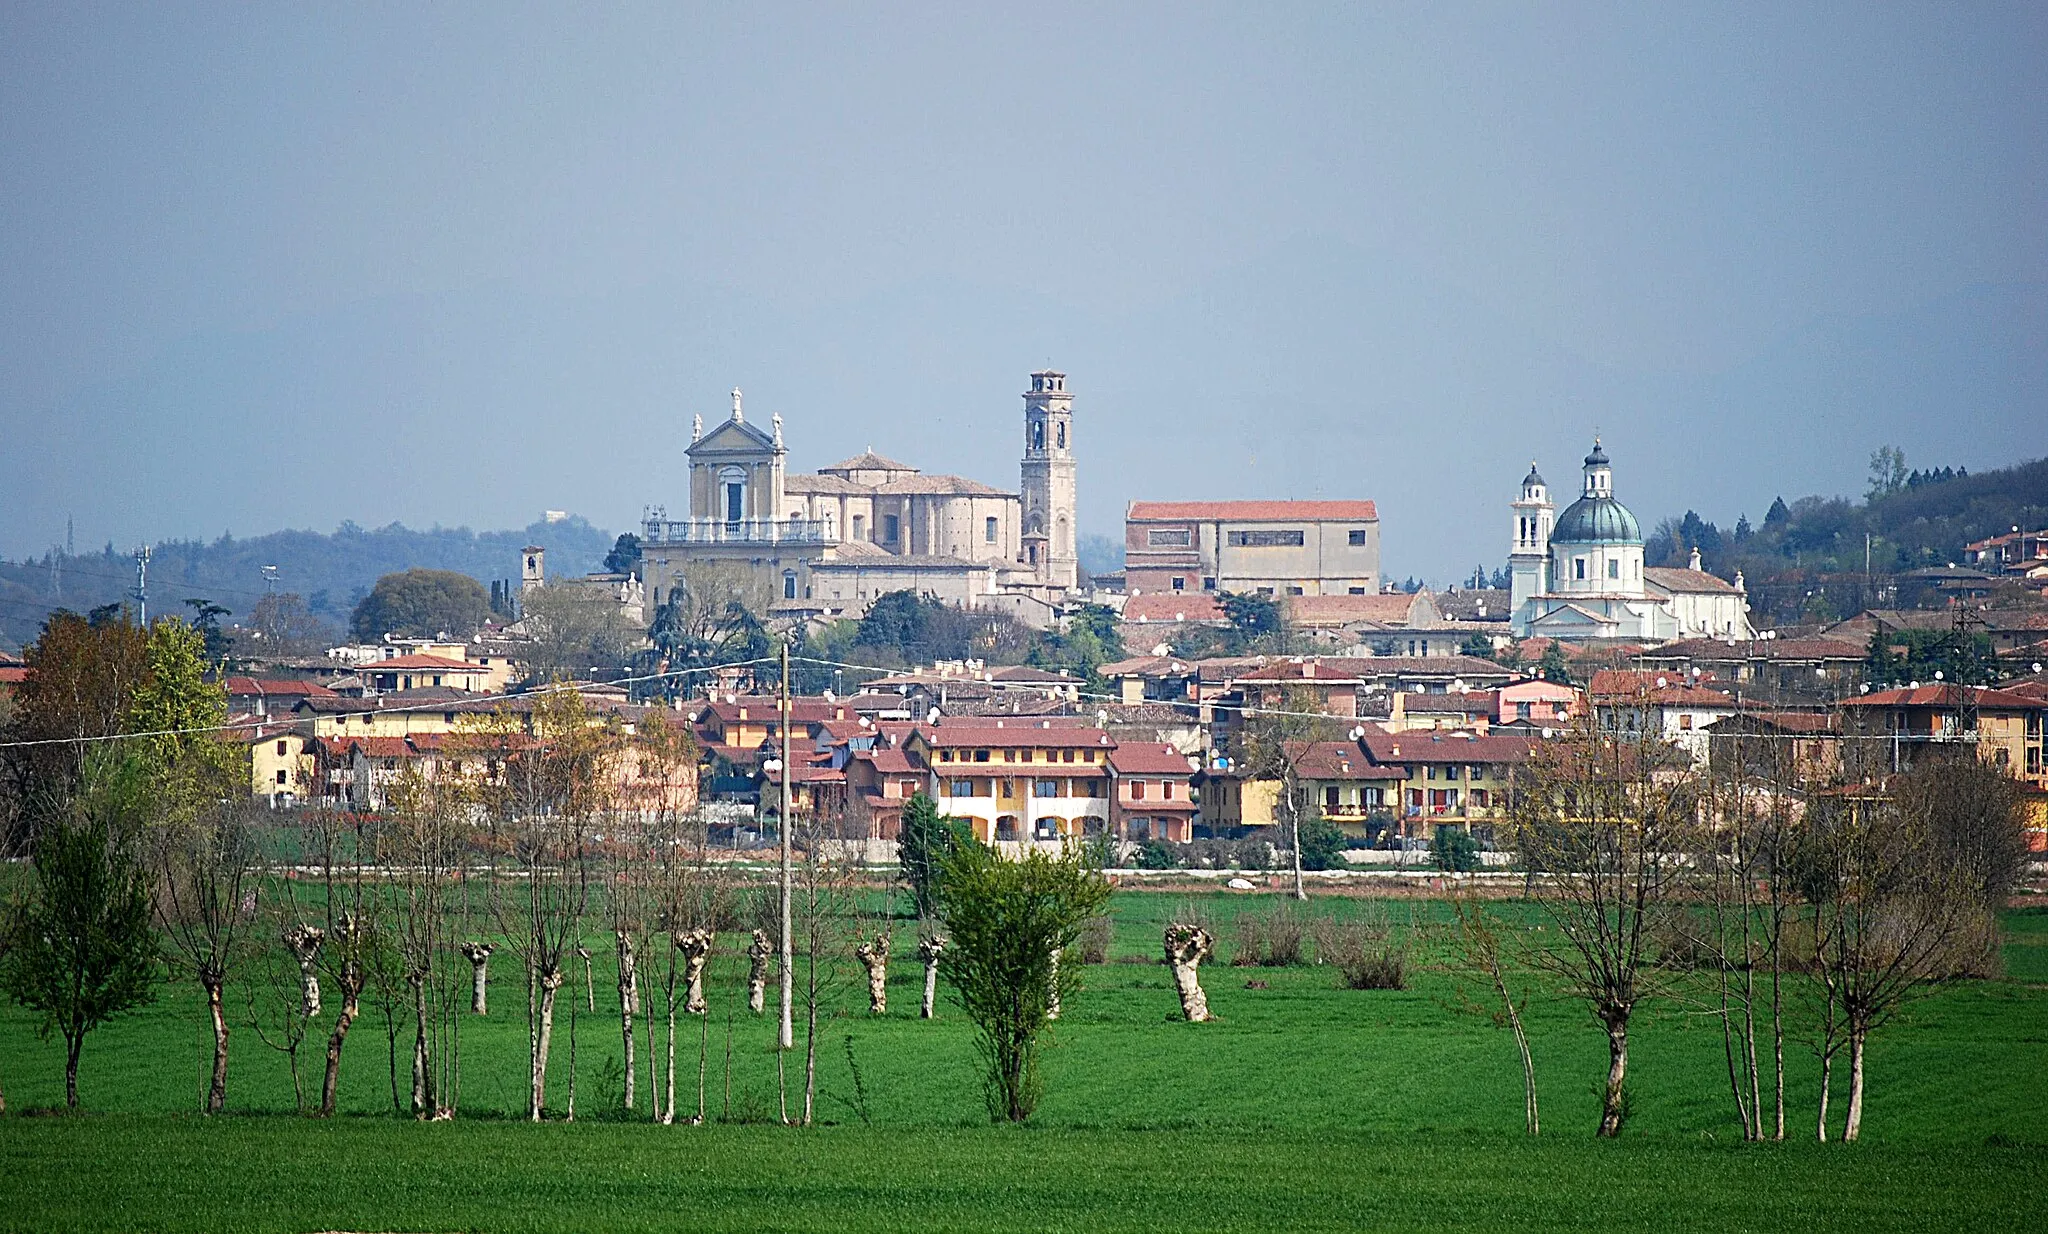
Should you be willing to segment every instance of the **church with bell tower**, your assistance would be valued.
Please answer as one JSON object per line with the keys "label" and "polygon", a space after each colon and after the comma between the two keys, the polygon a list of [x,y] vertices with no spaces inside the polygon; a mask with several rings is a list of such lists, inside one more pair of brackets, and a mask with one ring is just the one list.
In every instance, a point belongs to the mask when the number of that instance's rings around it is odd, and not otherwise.
{"label": "church with bell tower", "polygon": [[747,415],[741,391],[733,390],[729,418],[707,431],[701,416],[692,417],[688,462],[688,517],[672,519],[664,506],[650,506],[643,524],[643,579],[654,608],[671,598],[694,562],[743,568],[757,577],[777,616],[860,616],[877,596],[905,589],[965,608],[1003,611],[1036,626],[1049,625],[1079,583],[1073,402],[1064,373],[1047,370],[1031,374],[1024,400],[1024,446],[1018,491],[1008,491],[960,476],[931,474],[868,450],[812,473],[789,473],[781,414],[771,415],[767,431]]}

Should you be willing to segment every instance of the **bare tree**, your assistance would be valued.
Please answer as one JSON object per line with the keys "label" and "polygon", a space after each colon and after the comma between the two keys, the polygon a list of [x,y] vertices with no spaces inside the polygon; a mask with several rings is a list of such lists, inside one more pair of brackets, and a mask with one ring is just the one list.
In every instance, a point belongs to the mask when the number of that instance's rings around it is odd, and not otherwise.
{"label": "bare tree", "polygon": [[1533,1059],[1522,1016],[1527,1004],[1527,994],[1518,996],[1511,983],[1518,965],[1515,944],[1488,908],[1468,894],[1455,894],[1451,901],[1456,926],[1454,969],[1485,984],[1495,1005],[1486,1013],[1496,1024],[1508,1026],[1518,1049],[1525,1085],[1525,1129],[1530,1136],[1540,1133],[1539,1107]]}
{"label": "bare tree", "polygon": [[[334,1114],[341,1058],[348,1035],[360,1013],[360,997],[378,959],[376,953],[382,942],[377,929],[380,905],[369,873],[376,846],[368,817],[317,809],[306,813],[302,827],[303,846],[319,875],[323,893],[319,910],[325,922],[316,961],[334,985],[341,1004],[328,1037],[319,1111],[323,1118]],[[286,894],[296,896],[289,881]]]}
{"label": "bare tree", "polygon": [[[453,1118],[459,1103],[459,1008],[468,983],[456,966],[466,966],[455,951],[456,940],[467,935],[474,918],[473,886],[465,865],[470,839],[469,806],[457,786],[429,784],[409,770],[387,789],[387,827],[380,833],[380,854],[393,873],[391,909],[397,977],[402,980],[414,1035],[411,1064],[411,1110],[420,1120]],[[378,973],[379,991],[388,999],[396,994],[395,984]],[[387,1013],[387,1026],[395,1032],[395,1025]]]}
{"label": "bare tree", "polygon": [[1666,975],[1656,966],[1659,939],[1667,934],[1685,859],[1693,840],[1698,806],[1688,758],[1660,740],[1619,736],[1583,726],[1568,737],[1539,746],[1513,786],[1510,831],[1541,908],[1562,936],[1563,945],[1537,949],[1531,959],[1586,1003],[1608,1038],[1609,1060],[1598,1135],[1618,1136],[1625,1118],[1629,1022],[1642,1000],[1662,990]]}
{"label": "bare tree", "polygon": [[485,941],[474,940],[462,943],[458,949],[472,967],[471,1013],[482,1016],[488,1015],[488,962],[495,949],[493,944]]}
{"label": "bare tree", "polygon": [[1996,905],[1985,896],[1985,870],[1934,828],[1943,812],[1922,784],[1893,797],[1874,790],[1847,791],[1817,798],[1808,812],[1798,859],[1800,882],[1812,907],[1813,974],[1821,996],[1817,1051],[1823,1064],[1816,1123],[1817,1138],[1826,1141],[1834,1062],[1844,1047],[1849,1053],[1850,1092],[1842,1139],[1854,1142],[1861,1133],[1866,1082],[1865,1046],[1870,1035],[1894,1018],[1903,1005],[1941,980],[1969,974],[1996,942]]}
{"label": "bare tree", "polygon": [[1306,901],[1300,842],[1302,815],[1308,806],[1300,775],[1300,763],[1314,741],[1334,738],[1342,732],[1338,720],[1317,714],[1322,702],[1314,692],[1296,686],[1280,690],[1276,707],[1246,712],[1237,739],[1241,760],[1247,774],[1258,779],[1277,781],[1275,806],[1288,838],[1293,897],[1298,901]]}
{"label": "bare tree", "polygon": [[224,1003],[224,988],[244,956],[244,933],[254,923],[256,850],[248,807],[245,801],[220,803],[190,812],[174,811],[162,819],[155,842],[158,875],[157,912],[172,964],[190,973],[202,988],[214,1038],[211,1075],[203,1105],[205,1113],[218,1113],[224,1108],[229,1056],[229,1026]]}

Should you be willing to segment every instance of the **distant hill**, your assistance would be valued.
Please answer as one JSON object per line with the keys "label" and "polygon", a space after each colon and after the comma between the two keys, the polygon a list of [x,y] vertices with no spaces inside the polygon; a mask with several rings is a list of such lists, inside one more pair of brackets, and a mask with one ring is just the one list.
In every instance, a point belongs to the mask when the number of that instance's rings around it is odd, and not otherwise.
{"label": "distant hill", "polygon": [[[332,534],[289,529],[246,540],[225,536],[211,542],[173,541],[155,545],[148,570],[151,611],[187,613],[186,598],[205,598],[230,610],[230,621],[247,614],[265,592],[263,566],[277,566],[277,591],[301,593],[318,616],[344,630],[353,605],[384,573],[416,567],[456,570],[485,582],[518,577],[520,549],[534,543],[548,550],[547,572],[552,576],[597,570],[616,537],[577,516],[558,522],[537,522],[523,529],[477,532],[464,527],[415,530],[396,523],[370,531],[346,522]],[[81,611],[127,599],[135,581],[135,559],[108,546],[99,553],[68,555],[58,550],[24,562],[0,562],[0,645],[12,649],[34,638],[48,612],[60,607]]]}
{"label": "distant hill", "polygon": [[1745,518],[1732,528],[1720,527],[1690,511],[1682,518],[1666,518],[1646,540],[1645,555],[1650,564],[1679,564],[1698,546],[1707,569],[1726,578],[1741,570],[1758,613],[1776,622],[1846,615],[1868,601],[1857,585],[1867,564],[1875,577],[1934,565],[1963,564],[1965,545],[2020,527],[2034,531],[2048,526],[2048,458],[1973,474],[1956,474],[1949,467],[1912,475],[1912,483],[1860,501],[1812,496],[1774,504],[1754,526]]}

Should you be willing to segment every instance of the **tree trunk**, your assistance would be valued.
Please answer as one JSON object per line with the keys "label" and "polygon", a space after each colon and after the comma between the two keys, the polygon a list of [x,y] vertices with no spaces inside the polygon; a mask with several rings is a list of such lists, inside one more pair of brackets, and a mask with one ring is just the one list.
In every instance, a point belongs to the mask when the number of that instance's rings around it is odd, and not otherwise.
{"label": "tree trunk", "polygon": [[531,1121],[542,1121],[552,1029],[552,1019],[557,993],[563,981],[562,973],[552,970],[538,975],[539,986],[538,1027],[532,1063],[532,1080],[530,1114]]}
{"label": "tree trunk", "polygon": [[77,1032],[66,1036],[66,1098],[67,1108],[75,1111],[78,1106],[77,1075],[80,1052],[82,1047],[83,1033]]}
{"label": "tree trunk", "polygon": [[1851,1030],[1849,1042],[1850,1050],[1851,1088],[1844,1132],[1842,1138],[1844,1143],[1855,1142],[1859,1137],[1863,1111],[1865,1070],[1864,1062],[1866,1029],[1858,1027]]}
{"label": "tree trunk", "polygon": [[1527,1035],[1518,1012],[1510,999],[1506,1004],[1510,1025],[1518,1047],[1525,1080],[1525,1110],[1527,1131],[1532,1137],[1540,1134],[1540,1122],[1537,1090],[1534,1075],[1533,1060]]}
{"label": "tree trunk", "polygon": [[703,975],[709,954],[716,937],[714,932],[706,928],[698,927],[675,936],[676,945],[683,952],[685,964],[686,996],[684,1009],[687,1013],[701,1015],[707,1013],[703,985]]}
{"label": "tree trunk", "polygon": [[620,999],[624,1062],[623,1104],[624,1110],[631,1111],[635,1108],[636,1065],[633,1019],[637,1011],[638,997],[636,962],[629,934],[619,930],[616,934],[618,962],[617,982]]}
{"label": "tree trunk", "polygon": [[1204,1023],[1209,1017],[1206,995],[1199,982],[1198,965],[1213,952],[1213,937],[1206,931],[1192,925],[1174,924],[1167,927],[1164,933],[1165,956],[1170,966],[1184,1017],[1190,1022]]}
{"label": "tree trunk", "polygon": [[359,994],[362,982],[352,962],[344,967],[340,978],[344,999],[343,1008],[336,1021],[328,1042],[319,1114],[323,1117],[331,1117],[335,1111],[340,1061],[346,1038],[359,1012]]}
{"label": "tree trunk", "polygon": [[[1298,901],[1307,901],[1300,849],[1300,809],[1298,803],[1289,806],[1292,858],[1293,897]],[[1293,802],[1294,786],[1291,781],[1284,786],[1289,795],[1289,801]]]}
{"label": "tree trunk", "polygon": [[409,976],[414,991],[416,1022],[415,1048],[413,1053],[412,1096],[413,1111],[416,1118],[429,1119],[436,1113],[429,1050],[427,998],[424,973]]}
{"label": "tree trunk", "polygon": [[202,978],[214,1034],[214,1054],[212,1074],[205,1110],[209,1114],[219,1113],[224,1109],[227,1074],[229,1029],[223,1012],[223,981],[217,977],[208,976]]}
{"label": "tree trunk", "polygon": [[1828,1139],[1828,1122],[1832,1075],[1832,1067],[1834,1050],[1832,1045],[1824,1045],[1822,1051],[1822,1068],[1818,1099],[1817,1134],[1817,1142],[1826,1143]]}
{"label": "tree trunk", "polygon": [[1624,1087],[1627,1064],[1627,1022],[1624,1018],[1609,1021],[1607,1028],[1610,1050],[1610,1066],[1604,1092],[1603,1109],[1598,1131],[1599,1137],[1614,1138],[1619,1136],[1625,1116],[1624,1103]]}
{"label": "tree trunk", "polygon": [[919,940],[919,953],[924,965],[924,981],[920,1019],[934,1019],[936,990],[939,960],[948,941],[943,936],[931,935]]}
{"label": "tree trunk", "polygon": [[772,944],[766,932],[758,929],[753,931],[749,948],[748,1005],[751,1012],[756,1015],[763,1015],[765,1008],[765,992],[769,957],[772,952]]}
{"label": "tree trunk", "polygon": [[1051,1022],[1059,1019],[1060,1010],[1059,976],[1062,955],[1059,948],[1055,946],[1050,956],[1046,1019]]}
{"label": "tree trunk", "polygon": [[488,1015],[488,961],[495,948],[490,943],[470,942],[461,947],[462,952],[470,961],[473,967],[472,1012],[477,1015]]}
{"label": "tree trunk", "polygon": [[318,1015],[321,1008],[321,995],[316,963],[325,932],[322,928],[301,924],[285,931],[282,940],[299,965],[302,979],[302,1014],[309,1020]]}
{"label": "tree trunk", "polygon": [[855,948],[857,957],[866,968],[869,987],[871,1015],[885,1015],[887,1010],[887,972],[890,940],[887,933],[879,934],[871,941],[863,941]]}

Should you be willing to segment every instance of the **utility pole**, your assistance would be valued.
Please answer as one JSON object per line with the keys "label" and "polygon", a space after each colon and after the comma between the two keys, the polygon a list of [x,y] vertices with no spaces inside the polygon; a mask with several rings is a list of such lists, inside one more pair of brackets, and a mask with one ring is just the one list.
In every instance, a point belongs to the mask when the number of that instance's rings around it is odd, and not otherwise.
{"label": "utility pole", "polygon": [[140,624],[146,627],[148,623],[147,614],[147,567],[152,555],[151,547],[145,544],[133,551],[138,570],[137,583],[134,594],[139,606]]}
{"label": "utility pole", "polygon": [[786,1051],[793,1048],[793,953],[791,919],[792,905],[791,784],[791,705],[789,648],[785,638],[780,655],[781,671],[779,709],[781,736],[781,762],[779,814],[780,850],[780,1016],[779,1047]]}

